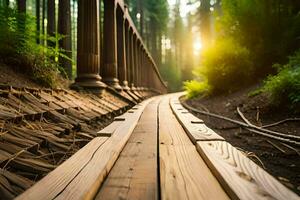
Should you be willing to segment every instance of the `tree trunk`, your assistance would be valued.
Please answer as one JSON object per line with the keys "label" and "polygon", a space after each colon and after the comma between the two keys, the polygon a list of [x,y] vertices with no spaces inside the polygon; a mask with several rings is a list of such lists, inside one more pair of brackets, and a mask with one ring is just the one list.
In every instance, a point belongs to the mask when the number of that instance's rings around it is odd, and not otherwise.
{"label": "tree trunk", "polygon": [[140,21],[139,26],[140,26],[139,28],[141,37],[144,38],[144,6],[143,8],[144,4],[143,1],[145,0],[138,0],[137,4],[138,8],[137,12],[140,14],[140,19],[139,19]]}
{"label": "tree trunk", "polygon": [[[45,3],[46,5],[45,0],[43,0],[42,5],[43,3],[42,8],[42,33],[44,36],[45,32],[45,11],[46,7]],[[44,40],[43,43],[44,45]]]}
{"label": "tree trunk", "polygon": [[4,6],[9,7],[9,0],[4,0],[6,1],[3,1]]}
{"label": "tree trunk", "polygon": [[40,0],[36,0],[36,43],[39,44],[40,44]]}
{"label": "tree trunk", "polygon": [[[59,42],[59,47],[64,50],[64,54],[70,58],[71,60],[72,56],[72,47],[71,26],[71,15],[70,4],[70,0],[59,0],[58,27],[58,33],[62,35],[63,35],[63,37]],[[72,77],[72,61],[63,57],[59,57],[59,62],[66,72],[67,78],[71,79]]]}
{"label": "tree trunk", "polygon": [[201,37],[203,46],[207,47],[206,46],[211,42],[211,29],[210,14],[211,16],[210,9],[210,0],[201,0],[200,13],[200,21]]}
{"label": "tree trunk", "polygon": [[[47,34],[50,36],[55,37],[56,26],[55,19],[55,0],[48,0],[47,3]],[[48,41],[48,46],[53,47],[55,47],[55,41]]]}
{"label": "tree trunk", "polygon": [[26,0],[18,0],[17,2],[17,6],[19,13],[26,13]]}
{"label": "tree trunk", "polygon": [[[17,25],[19,33],[23,33],[25,32],[26,20],[26,0],[18,0],[17,3],[17,7],[19,14],[17,17],[18,20],[18,24]],[[23,45],[24,43],[24,39],[22,35],[21,35],[19,39],[20,39],[19,42],[20,44],[18,45]]]}

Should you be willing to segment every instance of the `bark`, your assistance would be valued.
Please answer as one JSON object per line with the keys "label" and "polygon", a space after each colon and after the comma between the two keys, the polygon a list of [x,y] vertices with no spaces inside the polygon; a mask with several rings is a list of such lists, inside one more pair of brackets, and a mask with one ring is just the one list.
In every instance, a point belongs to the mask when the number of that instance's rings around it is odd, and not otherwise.
{"label": "bark", "polygon": [[[48,0],[47,3],[47,34],[50,36],[55,36],[56,27],[55,18],[55,0]],[[48,46],[55,47],[55,41],[48,41]]]}
{"label": "bark", "polygon": [[[46,4],[45,0],[43,0],[42,3],[42,34],[45,35],[45,14]],[[42,42],[44,46],[44,39]]]}
{"label": "bark", "polygon": [[40,0],[36,0],[36,32],[37,30],[36,35],[37,33],[36,38],[36,43],[39,44],[40,42]]}
{"label": "bark", "polygon": [[17,7],[19,12],[22,13],[26,13],[26,0],[18,0],[17,3]]}
{"label": "bark", "polygon": [[[59,0],[58,27],[58,33],[62,35],[63,35],[63,37],[59,42],[59,47],[64,50],[64,54],[70,58],[71,60],[72,56],[72,47],[71,26],[71,17],[70,0]],[[59,57],[59,62],[64,69],[66,73],[66,78],[72,79],[72,61],[63,57]]]}

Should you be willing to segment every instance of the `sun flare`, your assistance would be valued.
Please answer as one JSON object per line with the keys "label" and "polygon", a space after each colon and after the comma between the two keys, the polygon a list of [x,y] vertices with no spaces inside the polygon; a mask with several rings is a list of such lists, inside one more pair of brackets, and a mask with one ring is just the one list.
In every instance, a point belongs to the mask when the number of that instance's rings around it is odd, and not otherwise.
{"label": "sun flare", "polygon": [[195,41],[193,45],[194,51],[194,55],[199,55],[199,54],[201,51],[203,47],[201,40],[199,40],[199,39]]}

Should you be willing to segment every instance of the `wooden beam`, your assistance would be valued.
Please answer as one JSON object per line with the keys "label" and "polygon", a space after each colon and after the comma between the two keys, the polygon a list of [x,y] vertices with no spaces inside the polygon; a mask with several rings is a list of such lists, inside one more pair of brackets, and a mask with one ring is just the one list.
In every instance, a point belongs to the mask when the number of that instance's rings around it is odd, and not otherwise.
{"label": "wooden beam", "polygon": [[140,119],[130,138],[117,161],[100,189],[95,199],[100,200],[131,199],[129,200],[140,199],[146,200],[149,199],[158,199],[157,165],[158,167],[157,158],[157,111],[158,101],[156,100],[151,103],[147,106]]}
{"label": "wooden beam", "polygon": [[183,93],[176,93],[172,99],[171,97],[170,104],[173,112],[176,117],[190,138],[194,144],[198,141],[224,140],[224,138],[217,134],[212,130],[209,128],[201,121],[195,116],[186,110],[179,102],[179,96],[183,95]]}
{"label": "wooden beam", "polygon": [[103,72],[102,77],[103,75],[103,81],[114,88],[118,90],[122,90],[122,88],[119,83],[118,77],[117,54],[117,15],[116,10],[117,12],[117,7],[116,0],[105,0],[103,1],[104,5],[104,27],[103,44],[103,48],[105,51],[103,53],[104,64],[102,72]]}
{"label": "wooden beam", "polygon": [[78,32],[77,47],[78,45],[77,54],[77,78],[75,79],[75,83],[72,87],[77,89],[79,85],[79,87],[90,88],[94,89],[101,90],[107,86],[101,82],[101,78],[99,75],[100,59],[99,36],[99,22],[98,24],[99,16],[98,7],[100,2],[96,0],[78,0]]}
{"label": "wooden beam", "polygon": [[202,141],[197,143],[197,150],[208,165],[223,187],[232,199],[246,199],[253,200],[262,199],[295,200],[300,198],[294,193],[288,189],[273,177],[248,158],[241,152],[225,141]]}
{"label": "wooden beam", "polygon": [[198,153],[194,145],[187,136],[185,132],[173,114],[169,106],[169,99],[165,97],[159,108],[159,135],[160,169],[161,191],[161,199],[175,199],[173,200],[190,199],[204,200],[211,199],[229,199],[227,195],[223,190],[220,185]]}
{"label": "wooden beam", "polygon": [[130,136],[140,117],[145,107],[151,100],[150,99],[141,103],[137,110],[133,113],[124,114],[125,121],[122,121],[111,137],[97,137],[89,143],[61,165],[24,193],[20,195],[17,199],[75,199],[90,199],[94,197],[103,181],[114,164]]}

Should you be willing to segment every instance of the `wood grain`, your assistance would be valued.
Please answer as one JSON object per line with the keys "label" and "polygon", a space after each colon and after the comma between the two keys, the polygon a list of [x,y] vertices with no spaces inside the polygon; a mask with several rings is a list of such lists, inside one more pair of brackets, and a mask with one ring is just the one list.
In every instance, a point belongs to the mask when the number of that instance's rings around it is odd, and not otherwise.
{"label": "wood grain", "polygon": [[210,168],[232,199],[243,199],[248,200],[267,199],[290,200],[299,200],[300,198],[294,193],[288,189],[248,158],[241,152],[225,141],[214,141],[206,142],[202,141],[197,143],[197,149]]}
{"label": "wood grain", "polygon": [[171,98],[170,103],[173,112],[176,117],[194,144],[198,141],[203,141],[220,140],[224,140],[224,138],[217,134],[212,130],[205,125],[202,120],[201,120],[189,112],[180,104],[178,99],[181,94],[182,93],[177,93]]}
{"label": "wood grain", "polygon": [[157,162],[157,111],[158,101],[155,101],[147,106],[124,149],[105,181],[98,193],[95,199],[100,200],[128,199],[133,200],[141,199],[145,200],[152,199],[157,199],[158,195],[157,170],[158,163]]}
{"label": "wood grain", "polygon": [[160,143],[159,147],[160,157],[160,168],[161,190],[161,199],[170,199],[174,200],[191,199],[199,200],[216,199],[220,200],[229,198],[220,185],[198,153],[194,145],[190,140],[181,126],[173,114],[169,106],[169,100],[167,97],[161,104],[159,108],[159,139]]}
{"label": "wood grain", "polygon": [[117,128],[112,136],[94,153],[93,158],[81,171],[67,186],[55,199],[91,199],[96,195],[98,190],[102,183],[114,164],[123,148],[128,140],[136,125],[145,107],[152,99],[150,99],[141,103],[138,110],[133,114],[129,114],[130,117],[127,117],[125,121],[127,123],[123,123]]}
{"label": "wood grain", "polygon": [[47,199],[53,199],[65,188],[90,161],[93,157],[96,150],[100,148],[105,142],[107,139],[107,137],[97,137],[90,142],[83,148],[80,150],[69,159],[37,183],[32,187],[16,198],[17,199]]}

